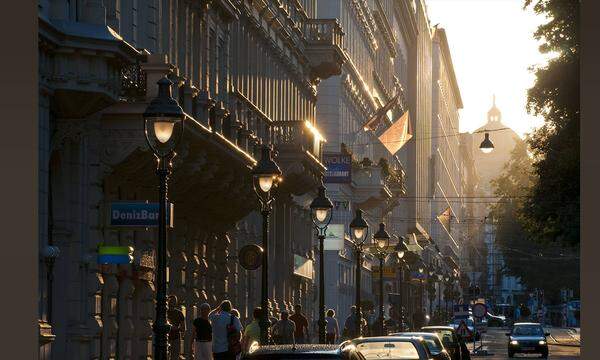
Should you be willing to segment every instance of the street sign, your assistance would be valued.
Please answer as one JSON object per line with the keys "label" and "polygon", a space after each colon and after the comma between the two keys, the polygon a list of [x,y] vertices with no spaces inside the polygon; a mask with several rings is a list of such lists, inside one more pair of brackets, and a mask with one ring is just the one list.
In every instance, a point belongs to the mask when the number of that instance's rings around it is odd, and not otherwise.
{"label": "street sign", "polygon": [[462,337],[469,337],[471,336],[471,332],[468,328],[465,321],[461,321],[461,322],[457,328],[456,333]]}
{"label": "street sign", "polygon": [[240,265],[247,270],[256,270],[261,266],[262,260],[263,249],[259,246],[254,244],[250,244],[245,246],[240,249],[238,257]]}
{"label": "street sign", "polygon": [[[127,228],[138,227],[146,228],[151,227],[158,227],[159,221],[159,203],[151,203],[143,201],[134,201],[130,202],[120,201],[110,203],[109,215],[108,219],[109,219],[108,225],[111,227],[123,227]],[[167,209],[167,227],[173,228],[174,207],[172,203],[170,203]]]}
{"label": "street sign", "polygon": [[480,319],[485,317],[487,313],[487,307],[485,304],[481,303],[477,303],[473,305],[472,310],[473,316]]}

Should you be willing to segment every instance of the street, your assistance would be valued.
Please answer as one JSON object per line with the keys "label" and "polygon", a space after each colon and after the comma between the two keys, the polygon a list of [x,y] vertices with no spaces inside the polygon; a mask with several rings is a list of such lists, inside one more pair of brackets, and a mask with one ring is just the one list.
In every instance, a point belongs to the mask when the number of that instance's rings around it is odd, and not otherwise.
{"label": "street", "polygon": [[[578,334],[574,334],[568,330],[563,328],[546,328],[552,335],[548,337],[549,351],[549,359],[580,359],[580,347],[574,345],[578,345]],[[483,336],[483,349],[488,351],[488,356],[473,356],[473,358],[480,359],[494,359],[492,360],[508,359],[507,350],[506,329],[498,328],[490,328],[487,333]],[[516,354],[516,358],[532,357],[537,358],[540,356],[536,354]],[[467,346],[472,350],[472,343]]]}

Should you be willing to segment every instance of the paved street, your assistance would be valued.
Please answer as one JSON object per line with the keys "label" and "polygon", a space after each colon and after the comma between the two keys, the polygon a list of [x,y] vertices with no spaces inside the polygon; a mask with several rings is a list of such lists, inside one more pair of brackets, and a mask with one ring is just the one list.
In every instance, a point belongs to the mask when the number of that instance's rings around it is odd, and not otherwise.
{"label": "paved street", "polygon": [[[549,339],[549,359],[580,359],[580,348],[576,346],[572,346],[578,344],[578,341],[579,335],[567,329],[550,328],[551,336]],[[475,356],[472,358],[481,359],[508,359],[506,339],[506,329],[489,329],[488,333],[484,335],[483,340],[484,349],[488,349],[489,356]],[[515,358],[521,358],[532,357],[537,358],[540,356],[535,354],[525,355],[517,354]],[[469,349],[472,349],[472,344],[469,344]],[[571,346],[562,345],[563,343]]]}

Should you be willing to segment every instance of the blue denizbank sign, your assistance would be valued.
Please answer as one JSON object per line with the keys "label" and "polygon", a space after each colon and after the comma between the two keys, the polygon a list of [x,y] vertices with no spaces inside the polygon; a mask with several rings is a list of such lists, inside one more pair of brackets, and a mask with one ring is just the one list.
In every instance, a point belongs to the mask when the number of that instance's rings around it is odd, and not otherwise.
{"label": "blue denizbank sign", "polygon": [[326,183],[351,183],[351,177],[352,159],[351,155],[342,154],[338,153],[323,153],[323,162],[327,169],[325,174],[324,181]]}
{"label": "blue denizbank sign", "polygon": [[[135,202],[114,202],[110,204],[109,226],[120,227],[158,227],[159,211],[159,203]],[[169,227],[172,227],[173,210],[173,204],[168,204],[170,205],[167,209],[167,223]]]}

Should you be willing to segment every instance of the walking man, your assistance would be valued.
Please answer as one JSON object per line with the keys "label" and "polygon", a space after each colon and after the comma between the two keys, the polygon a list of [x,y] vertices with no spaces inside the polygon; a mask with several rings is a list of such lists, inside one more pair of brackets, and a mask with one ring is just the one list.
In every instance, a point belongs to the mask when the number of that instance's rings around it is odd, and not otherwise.
{"label": "walking man", "polygon": [[232,306],[231,302],[227,300],[224,300],[217,309],[213,310],[209,315],[209,319],[211,322],[213,333],[213,356],[214,360],[235,360],[237,354],[229,351],[229,334],[228,327],[231,325],[236,331],[241,332],[242,327],[239,318],[238,318],[231,314]]}
{"label": "walking man", "polygon": [[200,316],[194,320],[193,324],[194,328],[194,360],[213,360],[212,351],[212,327],[208,317],[211,310],[209,303],[204,303],[200,305]]}
{"label": "walking man", "polygon": [[309,324],[307,319],[302,313],[302,306],[298,303],[294,308],[294,313],[289,319],[295,323],[296,329],[294,334],[296,342],[300,344],[307,343],[309,339],[309,334],[308,330]]}
{"label": "walking man", "polygon": [[351,339],[352,339],[358,336],[359,330],[358,332],[359,327],[356,306],[352,306],[350,315],[346,318],[344,325],[344,337]]}
{"label": "walking man", "polygon": [[275,343],[279,345],[284,344],[294,344],[295,342],[294,334],[296,331],[296,327],[294,322],[289,319],[289,313],[285,310],[281,310],[281,319],[274,324],[273,329],[273,339]]}

